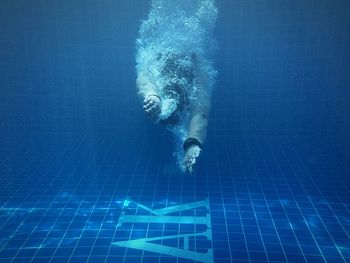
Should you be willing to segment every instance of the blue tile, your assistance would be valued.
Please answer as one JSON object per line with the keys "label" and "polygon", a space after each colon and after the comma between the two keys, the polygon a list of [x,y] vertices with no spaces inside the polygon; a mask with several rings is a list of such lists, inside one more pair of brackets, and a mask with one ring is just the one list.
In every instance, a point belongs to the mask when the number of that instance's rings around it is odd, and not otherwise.
{"label": "blue tile", "polygon": [[[144,117],[136,94],[135,43],[142,19],[147,17],[150,1],[55,1],[49,3],[42,1],[0,1],[1,28],[0,75],[0,262],[194,262],[181,256],[189,254],[184,248],[188,246],[191,251],[204,254],[212,248],[215,262],[350,262],[350,153],[350,129],[349,18],[350,6],[348,1],[273,1],[235,1],[215,0],[219,13],[215,34],[219,46],[215,56],[215,68],[219,71],[213,92],[207,138],[193,175],[179,173],[175,165],[174,140],[164,127],[150,123]],[[184,249],[178,258],[144,250],[143,238],[161,237],[175,235],[172,239],[148,240],[150,244],[169,246],[164,253],[175,248]],[[207,199],[210,206],[171,212],[155,219],[166,208]],[[135,248],[112,244],[137,239]],[[180,217],[187,222],[163,223],[172,216]],[[131,222],[117,226],[119,218],[129,218]],[[201,218],[212,224],[189,224]],[[140,203],[127,205],[129,198]],[[188,241],[183,234],[193,234]],[[206,236],[195,236],[203,231]],[[195,26],[190,20],[187,26]]]}

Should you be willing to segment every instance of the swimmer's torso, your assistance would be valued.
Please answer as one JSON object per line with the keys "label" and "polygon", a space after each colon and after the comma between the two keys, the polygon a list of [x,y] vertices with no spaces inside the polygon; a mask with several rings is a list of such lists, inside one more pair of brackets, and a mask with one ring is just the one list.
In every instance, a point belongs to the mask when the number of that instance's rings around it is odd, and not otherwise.
{"label": "swimmer's torso", "polygon": [[196,57],[194,53],[190,55],[177,54],[171,53],[164,53],[166,54],[159,53],[157,59],[162,66],[160,70],[161,74],[163,80],[160,88],[162,95],[163,99],[173,100],[176,104],[176,109],[166,118],[160,121],[160,123],[165,124],[174,125],[178,123],[182,113],[188,108],[189,104],[189,96],[193,91],[193,84],[195,76],[195,63]]}

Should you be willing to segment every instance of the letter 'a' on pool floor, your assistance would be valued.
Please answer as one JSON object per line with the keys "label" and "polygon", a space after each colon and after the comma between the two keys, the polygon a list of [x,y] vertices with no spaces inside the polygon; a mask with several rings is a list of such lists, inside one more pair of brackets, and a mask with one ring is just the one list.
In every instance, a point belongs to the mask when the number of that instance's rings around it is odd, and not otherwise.
{"label": "letter 'a' on pool floor", "polygon": [[[214,262],[213,252],[213,248],[208,248],[206,252],[198,252],[189,249],[189,238],[204,237],[210,242],[212,241],[212,232],[209,203],[208,198],[200,201],[167,207],[159,209],[152,209],[142,204],[135,202],[130,199],[126,199],[124,202],[121,214],[118,221],[117,228],[122,226],[124,224],[133,224],[137,223],[148,224],[182,224],[193,225],[195,230],[197,225],[205,225],[207,229],[201,232],[197,232],[182,234],[161,236],[146,238],[142,238],[113,242],[112,245],[122,247],[136,249],[161,254],[201,262],[209,263]],[[207,212],[205,215],[197,216],[174,216],[169,214],[197,209],[198,208],[205,208]],[[183,248],[164,245],[151,242],[156,241],[171,240],[169,239],[183,239]],[[135,211],[140,208],[150,213],[150,215],[126,215],[125,209],[130,209],[129,206],[132,203],[136,205]]]}

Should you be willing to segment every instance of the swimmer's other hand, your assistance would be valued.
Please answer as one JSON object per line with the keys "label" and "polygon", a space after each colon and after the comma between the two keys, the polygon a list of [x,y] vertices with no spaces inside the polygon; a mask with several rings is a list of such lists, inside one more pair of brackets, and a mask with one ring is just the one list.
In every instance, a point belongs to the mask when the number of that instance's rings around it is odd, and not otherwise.
{"label": "swimmer's other hand", "polygon": [[195,165],[196,161],[200,154],[201,150],[199,146],[197,145],[191,145],[193,146],[189,147],[185,153],[185,157],[184,158],[183,163],[185,167],[188,172],[192,173],[193,167]]}
{"label": "swimmer's other hand", "polygon": [[144,99],[143,103],[143,107],[146,113],[151,119],[152,121],[157,122],[159,121],[159,117],[161,113],[161,100],[158,95],[149,95]]}

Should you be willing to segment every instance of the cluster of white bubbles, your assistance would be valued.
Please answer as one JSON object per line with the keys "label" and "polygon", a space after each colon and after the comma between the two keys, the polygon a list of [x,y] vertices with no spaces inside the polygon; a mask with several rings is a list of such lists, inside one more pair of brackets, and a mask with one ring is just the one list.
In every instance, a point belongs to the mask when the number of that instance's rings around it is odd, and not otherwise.
{"label": "cluster of white bubbles", "polygon": [[[217,47],[216,42],[212,36],[217,16],[217,9],[215,5],[215,0],[152,0],[151,10],[147,19],[142,22],[137,43],[137,51],[136,60],[138,73],[146,73],[151,80],[158,88],[163,101],[162,110],[162,118],[165,119],[173,113],[177,106],[178,102],[166,96],[162,92],[162,88],[166,86],[168,82],[179,83],[184,80],[174,75],[171,76],[162,74],[167,59],[159,59],[160,54],[164,55],[169,54],[179,54],[184,58],[188,58],[195,54],[196,60],[196,71],[194,83],[186,92],[191,103],[201,103],[201,94],[210,95],[215,82],[217,72],[213,67],[211,58]],[[177,139],[177,147],[179,148],[186,136],[188,121],[188,117],[185,113],[181,119],[180,123],[171,129]],[[175,63],[180,63],[182,67],[187,68],[191,62],[187,59],[179,59]],[[183,152],[178,149],[176,154]],[[195,84],[200,82],[200,86]]]}

